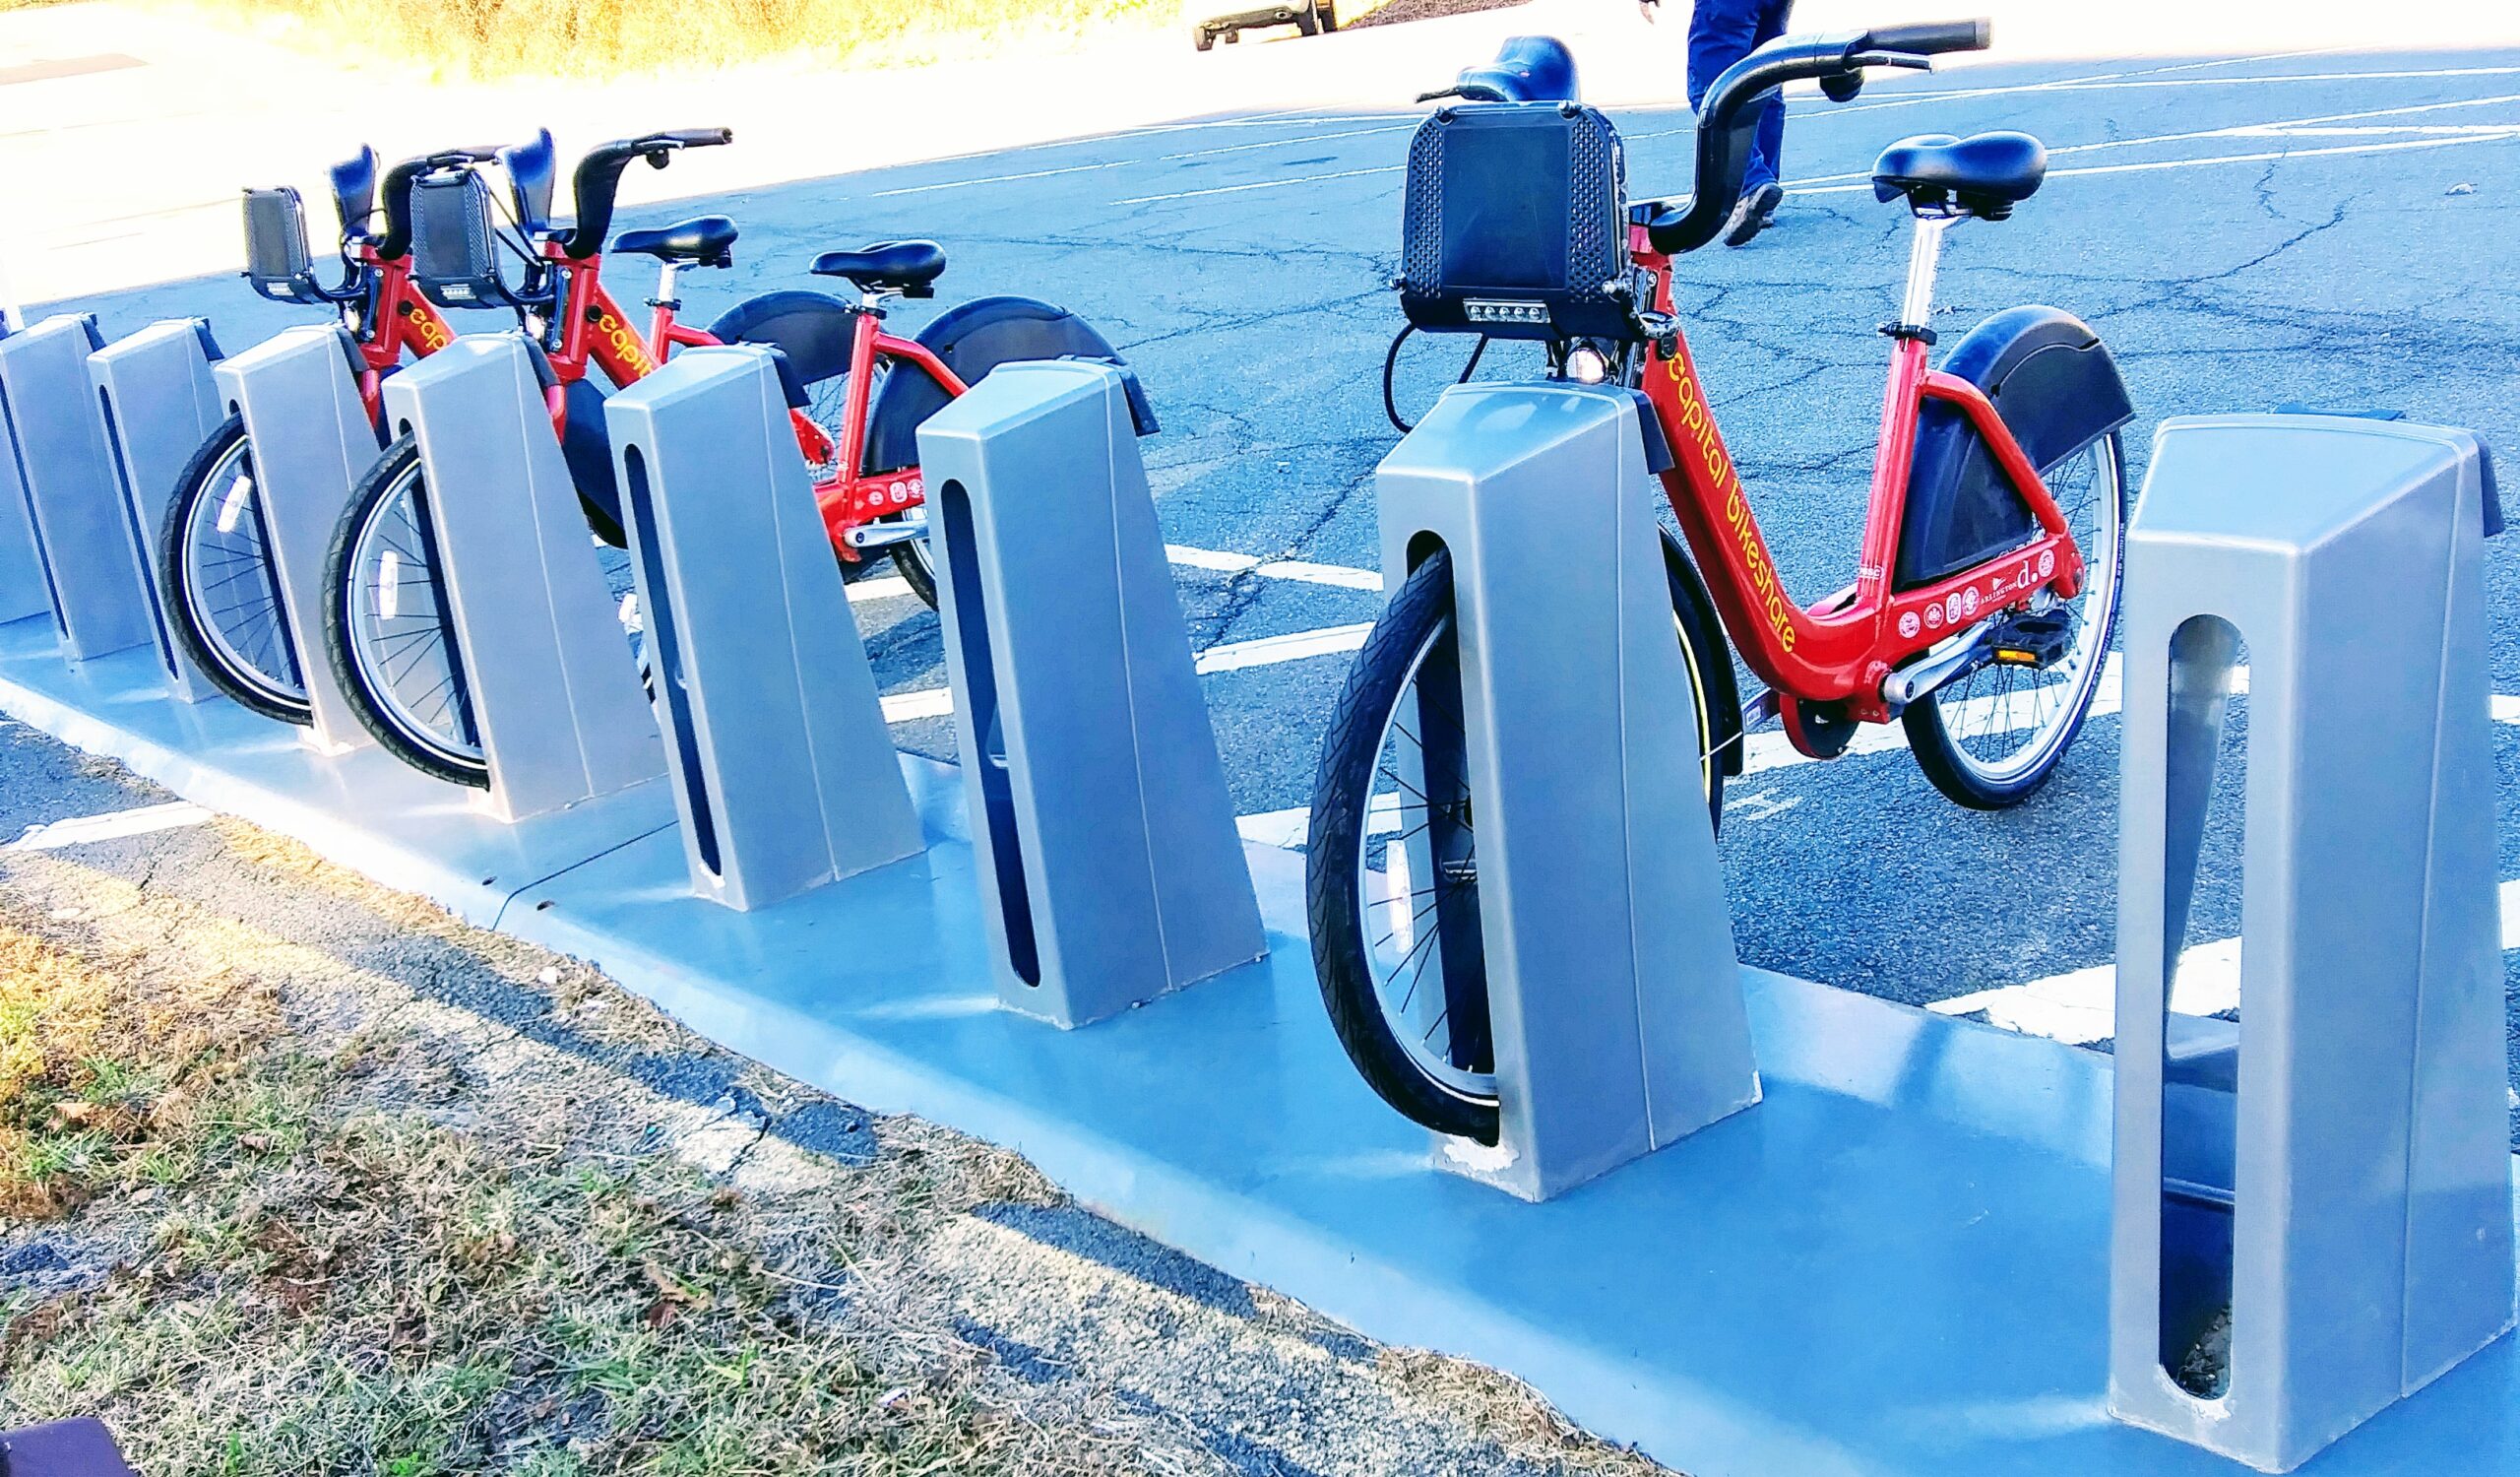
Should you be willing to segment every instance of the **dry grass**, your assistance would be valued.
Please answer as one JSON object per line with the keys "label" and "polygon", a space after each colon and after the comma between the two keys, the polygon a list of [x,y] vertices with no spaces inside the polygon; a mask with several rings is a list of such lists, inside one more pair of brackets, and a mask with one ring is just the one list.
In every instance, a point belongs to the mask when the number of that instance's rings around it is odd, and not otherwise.
{"label": "dry grass", "polygon": [[521,1074],[488,1093],[459,1090],[495,1054],[428,1013],[356,1031],[326,1054],[284,1017],[275,990],[243,970],[141,967],[137,958],[73,953],[0,921],[0,1224],[51,1221],[58,1245],[109,1248],[110,1270],[66,1294],[0,1294],[0,1428],[74,1410],[104,1415],[151,1473],[712,1473],[1103,1472],[1137,1470],[1126,1447],[1077,1422],[1045,1422],[993,1396],[1002,1379],[915,1287],[910,1267],[934,1225],[986,1204],[1055,1197],[1023,1162],[914,1121],[880,1123],[872,1164],[805,1173],[751,1192],[643,1140],[643,1119],[578,1100],[592,1073]]}
{"label": "dry grass", "polygon": [[666,5],[648,0],[196,0],[207,15],[242,19],[315,43],[358,47],[361,61],[381,65],[407,57],[414,70],[453,76],[603,75],[697,68],[788,55],[836,64],[895,66],[996,53],[1015,47],[1057,47],[1108,31],[1171,26],[1178,0],[688,0]]}
{"label": "dry grass", "polygon": [[[1333,1474],[1427,1471],[1641,1477],[1657,1467],[1580,1433],[1519,1381],[1428,1355],[1379,1349],[1264,1288],[1225,1296],[1111,1240],[1067,1240],[1082,1216],[1022,1158],[913,1118],[875,1119],[713,1050],[584,964],[467,928],[425,903],[365,884],[293,843],[224,822],[165,837],[110,874],[50,854],[0,856],[0,1429],[66,1415],[100,1415],[152,1477],[370,1477],[847,1474],[1225,1474],[1287,1443],[1288,1465]],[[735,1069],[719,1104],[622,1068],[702,1059]],[[790,1132],[816,1113],[835,1155],[808,1152]],[[531,995],[529,1012],[474,1013],[502,988]]]}
{"label": "dry grass", "polygon": [[0,1218],[29,1219],[62,1215],[128,1171],[152,1179],[167,1167],[159,1143],[198,1137],[252,1056],[280,1025],[275,995],[267,984],[227,970],[169,977],[125,976],[94,969],[29,934],[0,925]]}

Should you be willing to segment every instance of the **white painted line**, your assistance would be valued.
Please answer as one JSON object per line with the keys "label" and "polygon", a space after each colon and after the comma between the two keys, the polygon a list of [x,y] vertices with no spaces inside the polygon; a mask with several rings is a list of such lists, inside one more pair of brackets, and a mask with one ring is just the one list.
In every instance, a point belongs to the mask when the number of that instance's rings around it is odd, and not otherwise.
{"label": "white painted line", "polygon": [[[2417,139],[2401,142],[2302,150],[2259,152],[2189,159],[2078,167],[2048,171],[2047,179],[2157,171],[2238,163],[2277,161],[2339,156],[2379,154],[2504,141],[2520,137],[2520,125],[2489,135]],[[1819,186],[1788,185],[1788,195],[1810,196],[1872,190],[1868,183]]]}
{"label": "white painted line", "polygon": [[[1941,101],[1970,100],[2070,90],[2106,90],[2174,74],[2329,54],[2343,48],[2314,48],[2055,79],[2047,81],[1972,88],[1898,88],[1885,96],[1876,92],[1870,100],[1849,105],[1826,102],[1807,108],[1794,107],[1789,116],[1796,122],[1849,116]],[[1684,128],[1623,134],[1630,141],[1693,132],[1694,124]],[[1796,102],[1819,97],[1817,85],[1796,85],[1791,95]],[[2203,82],[2245,81],[2250,79],[2199,79]]]}
{"label": "white painted line", "polygon": [[[1978,90],[1956,90],[1884,99],[1871,107],[1902,106],[1928,100],[1990,96],[2024,93],[2243,86],[2520,75],[2520,66],[2366,72],[2305,73],[2266,77],[2175,78],[2136,75]],[[2342,154],[2392,152],[2397,150],[2501,140],[2514,134],[2497,132],[2463,137],[2270,154],[2249,154],[2194,160],[2051,170],[2048,178],[2140,171]],[[1406,172],[1403,165],[1334,172],[1120,199],[1118,205],[1150,204],[1267,189],[1285,188],[1348,178]],[[1834,185],[1805,181],[1788,185],[1789,194],[1802,195],[1868,191],[1870,184]],[[1691,131],[1679,129],[1636,134],[1634,140]],[[2196,136],[2236,136],[2220,129]],[[2107,146],[2125,147],[2141,140]]]}
{"label": "white painted line", "polygon": [[[1742,741],[1743,761],[1738,781],[1780,770],[1824,762],[1799,752],[1781,730],[1770,729],[1749,735]],[[1246,840],[1288,847],[1302,845],[1308,826],[1308,808],[1298,806],[1243,816],[1238,823]],[[1859,728],[1841,759],[1907,749],[1904,726],[1866,724]],[[2109,657],[2086,718],[2097,719],[2122,711],[2122,657],[2113,651]],[[2520,726],[2520,695],[2493,695],[2488,713],[2494,722]],[[2231,673],[2232,691],[2236,695],[2249,691],[2249,670],[2240,666]],[[1763,807],[1746,818],[1760,819],[1786,806]],[[1748,805],[1771,793],[1761,792],[1738,803]],[[2506,930],[2519,926],[2509,922],[2515,915],[2506,911]]]}
{"label": "white painted line", "polygon": [[1279,810],[1255,813],[1237,817],[1236,826],[1240,836],[1245,842],[1291,850],[1306,845],[1309,815],[1308,806],[1296,806]]}
{"label": "white painted line", "polygon": [[871,602],[889,599],[912,597],[914,593],[906,579],[899,575],[862,577],[846,585],[848,599],[852,603]]}
{"label": "white painted line", "polygon": [[1372,621],[1219,645],[1198,654],[1195,665],[1202,674],[1235,671],[1355,651],[1362,647],[1372,628]]}
{"label": "white painted line", "polygon": [[[1245,841],[1292,850],[1307,844],[1309,815],[1308,805],[1237,817],[1237,829]],[[1372,797],[1367,805],[1367,836],[1391,835],[1400,829],[1401,799],[1397,792]]]}
{"label": "white painted line", "polygon": [[1320,134],[1300,135],[1285,139],[1262,141],[1158,156],[1155,161],[1178,161],[1253,151],[1409,131],[1418,127],[1418,120],[1412,118],[1405,122]]}
{"label": "white painted line", "polygon": [[[1973,993],[1928,1004],[1927,1010],[1953,1017],[1984,1012],[1990,1025],[2078,1045],[2110,1040],[2115,1035],[2114,1008],[2115,972],[2113,963],[2094,966],[2033,982]],[[2227,937],[2183,950],[2173,983],[2170,1009],[2186,1016],[2209,1016],[2240,1006],[2241,940]],[[2520,879],[2500,883],[2497,893],[2501,948],[2520,948]]]}
{"label": "white painted line", "polygon": [[[2048,152],[2050,158],[2086,153],[2223,138],[2285,136],[2359,136],[2362,130],[2330,129],[2322,125],[2354,123],[2373,119],[2469,107],[2520,103],[2520,92],[2483,97],[2410,104],[2232,126],[2052,147]],[[2437,125],[2381,126],[2368,131],[2373,134],[2481,133],[2507,133],[2520,124]],[[1871,178],[1868,170],[1813,177],[1796,183],[1811,186]]]}
{"label": "white painted line", "polygon": [[1238,573],[1256,568],[1262,561],[1258,556],[1167,545],[1166,549],[1168,560],[1172,563],[1220,572]]}
{"label": "white painted line", "polygon": [[[1218,645],[1196,654],[1195,669],[1203,675],[1311,659],[1315,657],[1352,652],[1361,647],[1372,628],[1371,621]],[[887,696],[881,700],[886,719],[893,723],[945,716],[955,711],[950,688],[935,688]]]}
{"label": "white painted line", "polygon": [[1378,571],[1294,560],[1271,560],[1258,563],[1253,572],[1263,577],[1375,592],[1380,592],[1384,587],[1383,577]]}
{"label": "white painted line", "polygon": [[1113,160],[995,175],[900,187],[876,192],[870,199],[914,195],[1164,162],[1183,161],[1227,155],[1399,132],[1418,126],[1414,119],[1409,122],[1253,142],[1150,157]]}
{"label": "white painted line", "polygon": [[891,695],[882,698],[881,705],[887,723],[898,723],[918,719],[949,716],[955,711],[951,688],[936,688]]}
{"label": "white painted line", "polygon": [[[2113,963],[2089,967],[2049,978],[1931,1002],[1926,1009],[1952,1017],[1984,1012],[1987,1022],[2004,1029],[2079,1045],[2108,1040],[2114,1036],[2115,967]],[[2186,1016],[2210,1016],[2239,1005],[2240,942],[2235,937],[2193,946],[2182,953],[2173,981],[2170,1009]]]}
{"label": "white painted line", "polygon": [[[1375,570],[1291,559],[1269,559],[1254,555],[1167,545],[1165,549],[1171,564],[1228,574],[1252,573],[1264,578],[1375,592],[1384,589],[1382,575]],[[914,593],[904,578],[896,576],[865,576],[846,586],[852,603],[911,597]]]}
{"label": "white painted line", "polygon": [[1166,545],[1167,557],[1175,564],[1228,574],[1254,573],[1262,577],[1376,592],[1385,588],[1379,571],[1291,559],[1264,559],[1259,556]]}
{"label": "white painted line", "polygon": [[1282,188],[1371,175],[1405,173],[1405,164],[1354,169],[1283,179],[1126,198],[1113,202],[1117,205],[1151,204],[1259,190]]}
{"label": "white painted line", "polygon": [[1022,181],[1085,172],[1094,172],[1117,166],[1115,161],[1101,161],[1089,163],[1059,166],[981,177],[895,188],[874,192],[871,197],[877,199]]}
{"label": "white painted line", "polygon": [[0,847],[0,851],[46,851],[203,824],[214,816],[211,810],[189,802],[175,802],[28,827],[19,839]]}

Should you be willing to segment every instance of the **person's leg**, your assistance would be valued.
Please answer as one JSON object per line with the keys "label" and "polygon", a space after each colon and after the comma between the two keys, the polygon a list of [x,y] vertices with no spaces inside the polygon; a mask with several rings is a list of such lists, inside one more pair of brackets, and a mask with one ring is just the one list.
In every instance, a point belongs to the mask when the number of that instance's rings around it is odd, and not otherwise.
{"label": "person's leg", "polygon": [[[1784,97],[1780,92],[1765,102],[1745,179],[1745,192],[1755,192],[1759,186],[1781,182],[1781,158],[1786,112]],[[1783,35],[1790,23],[1792,0],[1765,0],[1757,17],[1753,47]]]}
{"label": "person's leg", "polygon": [[[1762,41],[1782,32],[1791,0],[1698,0],[1692,14],[1688,69],[1688,88],[1692,108],[1702,107],[1705,96],[1723,72],[1749,54]],[[1728,245],[1742,246],[1756,235],[1782,197],[1772,161],[1774,148],[1762,149],[1754,145],[1737,200],[1720,235]],[[1763,143],[1772,129],[1782,138],[1782,105],[1771,99],[1758,124],[1755,140]]]}
{"label": "person's leg", "polygon": [[1767,0],[1698,0],[1691,12],[1687,64],[1686,91],[1691,109],[1698,109],[1715,80],[1754,48]]}

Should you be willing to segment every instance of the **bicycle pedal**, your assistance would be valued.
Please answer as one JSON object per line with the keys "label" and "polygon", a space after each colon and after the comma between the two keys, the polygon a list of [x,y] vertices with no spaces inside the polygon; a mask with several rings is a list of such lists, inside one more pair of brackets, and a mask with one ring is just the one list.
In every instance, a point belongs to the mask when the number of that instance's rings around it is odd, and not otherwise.
{"label": "bicycle pedal", "polygon": [[2019,615],[1992,634],[1989,644],[1991,662],[1996,664],[2043,669],[2063,659],[2071,649],[2072,625],[2065,612]]}

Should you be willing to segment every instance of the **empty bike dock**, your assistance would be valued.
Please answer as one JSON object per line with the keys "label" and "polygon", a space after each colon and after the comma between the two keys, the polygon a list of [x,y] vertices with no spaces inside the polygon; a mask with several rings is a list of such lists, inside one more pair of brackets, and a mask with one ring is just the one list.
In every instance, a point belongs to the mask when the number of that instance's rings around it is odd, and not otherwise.
{"label": "empty bike dock", "polygon": [[[1716,829],[1734,719],[1732,649],[1688,630],[1702,558],[1664,533],[1653,479],[1745,500],[1669,312],[1637,311],[1623,240],[1663,272],[1716,224],[1597,181],[1582,347],[1600,374],[1448,386],[1374,475],[1387,601],[1340,707],[1360,786],[1319,785],[1308,853],[1243,843],[1141,445],[1165,401],[1079,320],[1031,299],[984,298],[916,341],[875,327],[945,269],[935,242],[899,242],[821,258],[858,296],[784,291],[631,354],[608,396],[533,331],[452,334],[388,364],[329,321],[223,353],[198,319],[171,319],[110,344],[81,316],[0,333],[0,712],[486,927],[591,962],[710,1039],[876,1112],[916,1114],[1018,1151],[1093,1210],[1383,1340],[1476,1359],[1528,1381],[1580,1424],[1699,1477],[2225,1477],[2240,1472],[2520,1474],[2520,1385],[2484,564],[2501,513],[2489,453],[2472,433],[2380,418],[2282,413],[2164,420],[2137,500],[2120,496],[2125,389],[2096,334],[2057,308],[2013,308],[1959,342],[1975,377],[1928,368],[1932,251],[1990,166],[1953,139],[1911,147],[1902,188],[1922,225],[1893,386],[1949,410],[1922,474],[1951,544],[1908,549],[1890,527],[1842,607],[1789,610],[1748,514],[1716,529],[1763,581],[1748,620],[1842,689],[1767,694],[1807,758],[1929,703],[1949,748],[1934,784],[1994,805],[2020,772],[1961,753],[1974,674],[2072,672],[2077,709],[2028,767],[2052,763],[2090,704],[2117,630],[2119,914],[2113,1057],[1741,965]],[[844,571],[879,556],[933,593],[960,765],[897,752]],[[2006,473],[1969,447],[2010,408],[2046,469],[2079,463],[2103,491],[2079,534],[2042,482],[2025,518],[1971,543]],[[186,655],[225,631],[177,556],[231,560],[258,621],[256,700]],[[2241,1008],[2197,1005],[2178,961],[2217,887],[2238,897]],[[532,215],[549,195],[547,140],[419,161],[430,187],[491,219],[477,169],[504,156]],[[1566,305],[1448,297],[1432,229],[1408,268],[1420,309],[1507,337]],[[731,222],[627,234],[673,274],[726,263]],[[1556,152],[1609,169],[1616,136],[1574,101],[1487,103],[1603,148]],[[604,227],[581,217],[535,260],[591,286]],[[1789,45],[1797,81],[1887,53],[1845,37]],[[2037,141],[2008,135],[1996,221],[2038,185]],[[699,129],[608,147],[611,166],[727,141]],[[404,286],[386,236],[354,236],[365,290]],[[1398,960],[1383,995],[1336,994],[1349,957]],[[1885,29],[1879,45],[1959,50],[1969,27]],[[346,223],[366,218],[377,161],[337,174]],[[1461,159],[1508,126],[1462,104]],[[2244,802],[2236,854],[2207,841],[2232,795]],[[837,435],[807,413],[853,377]],[[312,282],[300,239],[268,282]],[[2119,589],[2093,632],[2069,602]]]}

